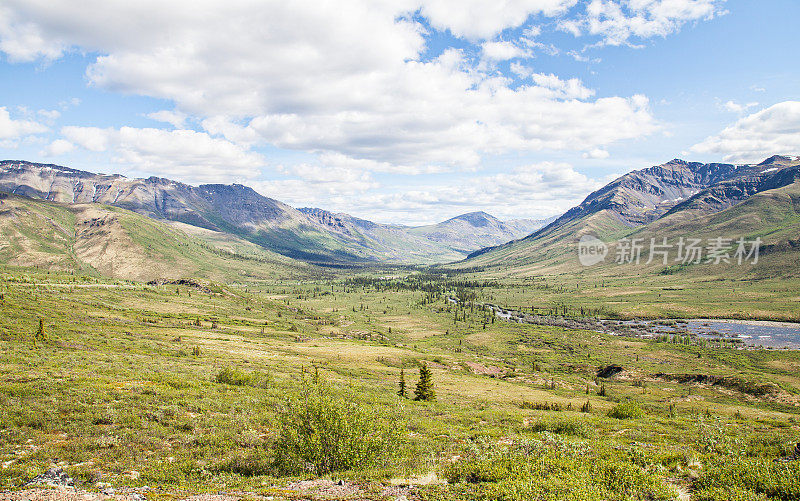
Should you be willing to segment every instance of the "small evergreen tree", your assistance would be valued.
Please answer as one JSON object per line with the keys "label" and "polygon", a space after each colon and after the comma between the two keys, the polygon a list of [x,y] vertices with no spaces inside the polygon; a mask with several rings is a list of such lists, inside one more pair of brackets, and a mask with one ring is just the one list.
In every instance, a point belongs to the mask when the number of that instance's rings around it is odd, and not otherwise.
{"label": "small evergreen tree", "polygon": [[39,324],[35,337],[36,340],[44,341],[46,338],[43,319],[41,317],[39,320]]}
{"label": "small evergreen tree", "polygon": [[420,366],[420,373],[419,380],[415,389],[414,394],[415,395],[414,400],[421,401],[435,401],[435,393],[433,388],[432,373],[424,362]]}
{"label": "small evergreen tree", "polygon": [[404,370],[402,367],[401,370],[399,384],[398,396],[405,398],[407,397],[406,390],[406,384],[404,374]]}

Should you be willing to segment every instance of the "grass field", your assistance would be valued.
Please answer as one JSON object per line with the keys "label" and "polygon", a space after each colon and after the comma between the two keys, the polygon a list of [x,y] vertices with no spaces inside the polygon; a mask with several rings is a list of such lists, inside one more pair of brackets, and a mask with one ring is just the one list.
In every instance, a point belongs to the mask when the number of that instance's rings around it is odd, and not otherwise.
{"label": "grass field", "polygon": [[[572,293],[553,283],[543,290],[528,283],[467,284],[417,275],[390,280],[346,279],[233,286],[148,286],[138,283],[7,268],[0,283],[0,481],[3,489],[16,489],[52,465],[60,465],[86,490],[97,490],[99,481],[123,488],[150,487],[147,497],[173,499],[189,492],[232,491],[283,498],[397,499],[400,495],[421,499],[678,499],[797,499],[800,495],[800,463],[772,461],[789,454],[800,437],[800,352],[780,350],[739,350],[669,343],[491,320],[476,303],[526,304],[539,300],[620,301],[616,314],[635,314],[640,303],[648,314],[661,315],[655,291],[640,292],[616,283]],[[437,400],[430,403],[397,396],[401,368],[412,394],[422,361],[432,370]],[[790,288],[764,284],[763,308],[772,316],[793,314]],[[310,494],[293,490],[293,481],[319,478],[344,479],[351,491]],[[738,308],[719,293],[702,302],[684,300],[700,313],[730,315]],[[326,464],[309,451],[334,442],[336,463]],[[715,376],[726,384],[684,383],[697,375]],[[623,370],[610,378],[597,378],[598,368],[619,365]],[[446,300],[445,291],[462,298],[460,307]],[[712,289],[698,285],[697,297]],[[333,435],[336,440],[307,441]]]}

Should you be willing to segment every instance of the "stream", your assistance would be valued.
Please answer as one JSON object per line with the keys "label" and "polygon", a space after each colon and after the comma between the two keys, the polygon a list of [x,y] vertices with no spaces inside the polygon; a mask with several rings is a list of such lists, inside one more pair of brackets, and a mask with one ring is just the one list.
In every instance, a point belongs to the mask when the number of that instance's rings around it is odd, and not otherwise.
{"label": "stream", "polygon": [[[573,319],[556,316],[541,316],[503,308],[499,306],[487,303],[482,306],[493,311],[496,318],[517,323],[558,326],[567,328],[593,330],[614,335],[632,335],[637,337],[652,338],[662,335],[685,335],[689,333],[706,339],[729,342],[742,347],[761,347],[771,349],[800,349],[800,323],[722,319],[679,319],[657,320],[628,320],[622,321],[602,319],[582,318]],[[447,297],[449,303],[457,304],[458,300],[452,297]]]}

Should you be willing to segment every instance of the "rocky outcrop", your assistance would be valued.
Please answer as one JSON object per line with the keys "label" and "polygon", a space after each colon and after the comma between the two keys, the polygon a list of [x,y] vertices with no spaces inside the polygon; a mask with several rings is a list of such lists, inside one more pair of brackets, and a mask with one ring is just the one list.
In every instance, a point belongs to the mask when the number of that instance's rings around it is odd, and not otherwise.
{"label": "rocky outcrop", "polygon": [[604,210],[609,212],[624,225],[633,227],[649,223],[669,213],[684,209],[690,205],[704,208],[709,212],[717,212],[740,202],[759,192],[788,185],[798,179],[799,162],[790,157],[774,156],[757,165],[738,165],[719,163],[706,164],[675,159],[664,164],[629,173],[591,194],[580,204],[537,233],[541,233]]}

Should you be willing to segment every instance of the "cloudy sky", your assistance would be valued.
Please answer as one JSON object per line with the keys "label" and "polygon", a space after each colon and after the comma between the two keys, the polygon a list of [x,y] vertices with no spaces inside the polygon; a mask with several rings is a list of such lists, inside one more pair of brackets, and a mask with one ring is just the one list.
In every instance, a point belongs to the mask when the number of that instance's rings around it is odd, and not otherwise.
{"label": "cloudy sky", "polygon": [[796,23],[800,16],[798,0],[294,0],[82,0],[2,0],[0,10],[0,157],[52,163],[93,171],[137,177],[155,175],[193,183],[241,183],[295,206],[316,206],[383,222],[426,223],[481,209],[503,218],[543,217],[561,213],[616,175],[679,157],[699,161],[757,162],[772,154],[800,154],[800,71]]}

